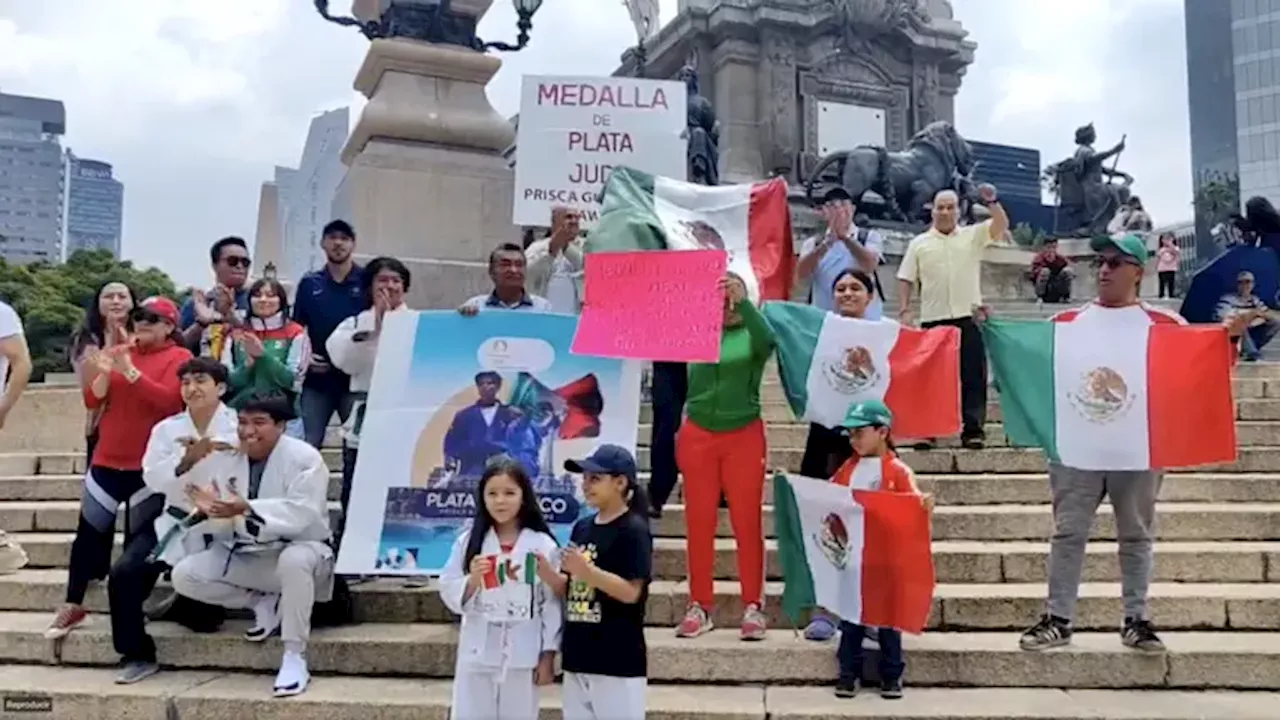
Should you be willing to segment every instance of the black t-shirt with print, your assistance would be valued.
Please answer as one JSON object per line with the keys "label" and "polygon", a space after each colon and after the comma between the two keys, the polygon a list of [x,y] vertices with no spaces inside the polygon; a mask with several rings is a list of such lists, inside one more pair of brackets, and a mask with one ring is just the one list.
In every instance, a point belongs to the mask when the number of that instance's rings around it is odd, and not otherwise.
{"label": "black t-shirt with print", "polygon": [[564,625],[562,643],[562,665],[564,671],[620,677],[643,677],[647,675],[647,651],[644,634],[644,620],[652,563],[652,540],[646,517],[629,512],[607,524],[597,524],[594,516],[580,519],[572,529],[571,544],[581,549],[591,563],[597,567],[627,580],[644,580],[644,588],[638,603],[628,604],[615,600],[605,593],[570,579],[565,602],[566,621]]}

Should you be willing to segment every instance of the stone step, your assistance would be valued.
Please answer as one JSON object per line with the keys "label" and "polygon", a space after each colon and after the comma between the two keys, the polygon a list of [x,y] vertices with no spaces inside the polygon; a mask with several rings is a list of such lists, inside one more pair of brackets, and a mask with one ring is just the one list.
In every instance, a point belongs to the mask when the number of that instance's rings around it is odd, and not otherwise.
{"label": "stone step", "polygon": [[[1160,503],[1157,507],[1156,539],[1204,541],[1225,540],[1269,540],[1280,538],[1280,504],[1266,503]],[[932,531],[934,540],[1047,540],[1052,532],[1051,508],[1046,505],[983,505],[979,506],[938,506],[933,513]],[[683,537],[685,528],[684,505],[667,505],[662,517],[651,523],[656,537]],[[1104,504],[1099,510],[1090,536],[1096,540],[1115,540],[1115,526],[1110,507]],[[727,509],[720,509],[716,535],[723,537],[732,537]],[[765,506],[763,520],[766,537],[774,537],[773,506]]]}
{"label": "stone step", "polygon": [[[1122,647],[1118,632],[1076,633],[1072,646],[1050,652],[1028,653],[1018,649],[1016,632],[938,632],[905,638],[908,685],[943,686],[1090,688],[1280,689],[1280,634],[1268,632],[1166,632],[1162,636],[1171,652],[1145,655]],[[736,632],[718,631],[693,641],[675,638],[670,628],[646,629],[650,680],[657,683],[774,684],[829,684],[837,672],[832,644],[806,642],[790,630],[772,630],[762,642],[740,642]],[[314,630],[307,650],[311,669],[318,674],[451,678],[456,654],[456,626],[443,624],[366,623],[339,628]],[[260,645],[241,638],[250,621],[231,621],[217,634],[195,634],[168,622],[150,623],[149,630],[156,642],[161,663],[169,667],[275,672],[282,649],[277,638]],[[105,621],[75,631],[58,644],[43,639],[49,612],[0,612],[0,662],[112,666],[118,662]],[[874,677],[874,653],[868,653],[868,677]]]}
{"label": "stone step", "polygon": [[[1280,630],[1280,583],[1225,584],[1155,583],[1150,588],[1151,611],[1162,629]],[[928,624],[929,630],[1021,630],[1030,625],[1043,610],[1045,591],[1043,583],[999,584],[941,584],[936,587],[933,608]],[[400,579],[388,578],[352,586],[357,622],[376,623],[449,623],[453,618],[434,588],[407,588]],[[62,601],[67,572],[60,570],[23,570],[0,578],[0,611],[45,611],[50,613]],[[1075,627],[1088,630],[1109,630],[1118,627],[1122,616],[1119,583],[1083,583]],[[681,581],[659,580],[652,583],[646,610],[646,625],[672,628],[678,623],[690,601],[688,583]],[[716,580],[712,620],[726,631],[737,628],[744,608],[738,582]],[[783,628],[792,625],[780,608],[783,583],[768,582],[764,610],[772,627]],[[95,585],[85,602],[91,611],[104,614],[109,609],[104,585]]]}
{"label": "stone step", "polygon": [[[918,473],[944,474],[951,473],[1044,473],[1047,467],[1043,454],[1037,449],[1013,448],[990,448],[978,451],[949,448],[919,451],[904,446],[899,455]],[[38,454],[0,454],[0,477],[22,477],[39,474],[67,475],[84,473],[84,459],[82,455],[65,453],[42,453]],[[1208,471],[1266,473],[1280,472],[1280,445],[1240,447],[1236,462],[1189,470],[1179,470],[1174,472],[1204,472]],[[798,472],[803,453],[803,446],[771,448],[768,467]],[[341,452],[326,449],[323,454],[330,469],[336,472],[341,468]],[[637,458],[640,469],[646,472],[650,466],[650,452],[648,447],[638,447]]]}
{"label": "stone step", "polygon": [[[938,505],[1025,504],[1048,503],[1050,499],[1047,476],[1043,473],[985,474],[921,474],[916,477],[924,492],[932,493]],[[1280,502],[1280,473],[1214,473],[1188,472],[1168,474],[1162,484],[1159,499],[1174,502]],[[36,475],[32,476],[0,477],[0,501],[80,500],[83,483],[81,475]],[[341,475],[332,473],[328,493],[329,500],[340,498]],[[681,476],[671,497],[675,500],[683,499],[683,480]],[[773,497],[773,478],[766,478],[765,498]],[[649,473],[643,473],[640,480],[649,482]]]}
{"label": "stone step", "polygon": [[[1280,398],[1266,398],[1238,399],[1235,403],[1235,419],[1240,420],[1280,420]],[[779,423],[795,422],[796,418],[787,403],[779,397],[771,400],[761,399],[761,417],[768,423]],[[986,417],[988,422],[999,422],[1002,418],[1002,412],[999,403],[993,398],[989,398]],[[642,403],[640,410],[640,423],[653,423],[653,410],[650,403]]]}
{"label": "stone step", "polygon": [[[1280,542],[1174,542],[1156,543],[1153,581],[1203,583],[1280,583]],[[1045,542],[936,540],[933,544],[935,571],[939,583],[1045,583],[1048,546]],[[73,533],[11,533],[10,537],[24,548],[29,558],[28,567],[34,569],[67,568]],[[656,538],[654,544],[654,578],[679,581],[687,576],[686,545],[684,538]],[[1094,582],[1113,582],[1119,579],[1116,543],[1090,542],[1087,549],[1083,580]],[[714,576],[717,580],[738,578],[736,547],[732,538],[716,538]],[[766,577],[779,580],[782,576],[775,539],[766,540]],[[121,535],[117,533],[115,556],[122,548]]]}
{"label": "stone step", "polygon": [[[1268,540],[1280,538],[1280,503],[1159,503],[1156,536],[1162,540]],[[933,514],[933,537],[938,540],[1046,540],[1051,532],[1052,520],[1049,505],[1009,505],[938,506]],[[0,530],[7,532],[73,532],[77,524],[80,504],[74,501],[0,501]],[[666,507],[662,517],[651,523],[656,537],[683,537],[685,533],[684,505],[673,504]],[[1099,510],[1091,537],[1098,540],[1115,539],[1115,529],[1110,507],[1103,505]],[[718,512],[717,536],[732,537],[727,510],[721,508]],[[766,537],[774,537],[772,506],[765,506],[763,519]],[[331,518],[336,520],[339,511],[337,502],[330,502]]]}
{"label": "stone step", "polygon": [[[829,687],[666,685],[650,683],[646,696],[648,720],[837,720],[841,718],[872,718],[887,720],[1091,720],[1131,720],[1274,720],[1280,693],[1227,691],[1126,690],[1070,690],[1023,688],[908,688],[904,699],[888,703],[872,696],[854,701],[835,699]],[[9,665],[0,667],[0,695],[49,703],[57,720],[103,720],[109,718],[136,720],[173,720],[252,717],[261,720],[347,720],[358,717],[382,720],[446,720],[450,711],[452,682],[412,678],[316,677],[304,695],[283,701],[270,697],[273,674],[190,670],[165,672],[137,685],[116,686],[113,669]],[[560,719],[559,685],[543,690],[541,718]]]}

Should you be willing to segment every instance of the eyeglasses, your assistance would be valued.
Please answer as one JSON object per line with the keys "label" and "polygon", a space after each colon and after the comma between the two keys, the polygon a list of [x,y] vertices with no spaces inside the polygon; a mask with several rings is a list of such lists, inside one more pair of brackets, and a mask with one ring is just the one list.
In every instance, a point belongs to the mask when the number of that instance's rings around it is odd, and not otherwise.
{"label": "eyeglasses", "polygon": [[1127,256],[1119,256],[1103,257],[1099,256],[1094,258],[1093,265],[1095,269],[1099,269],[1104,266],[1114,270],[1126,265],[1139,265],[1135,261]]}
{"label": "eyeglasses", "polygon": [[224,258],[224,262],[231,267],[239,267],[247,269],[251,266],[251,259],[246,256],[233,256],[231,257]]}
{"label": "eyeglasses", "polygon": [[144,309],[136,309],[131,312],[130,318],[134,323],[155,324],[161,322],[163,318],[158,314],[152,311]]}

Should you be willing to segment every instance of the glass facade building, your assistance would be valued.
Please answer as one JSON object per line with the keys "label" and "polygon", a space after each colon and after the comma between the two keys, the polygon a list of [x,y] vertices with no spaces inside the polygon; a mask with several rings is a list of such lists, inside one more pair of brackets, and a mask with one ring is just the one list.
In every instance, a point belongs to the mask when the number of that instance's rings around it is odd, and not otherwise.
{"label": "glass facade building", "polygon": [[39,261],[60,262],[62,255],[65,184],[63,151],[60,143],[66,127],[65,108],[60,101],[0,93],[0,258],[12,263],[22,264]]}
{"label": "glass facade building", "polygon": [[1231,45],[1233,52],[1233,80],[1237,151],[1241,196],[1245,199],[1257,195],[1267,196],[1274,203],[1280,203],[1280,0],[1231,0]]}
{"label": "glass facade building", "polygon": [[65,247],[68,255],[80,250],[108,249],[115,257],[120,258],[123,210],[123,184],[112,177],[112,166],[108,163],[78,157],[68,150],[67,157],[68,192],[66,238]]}

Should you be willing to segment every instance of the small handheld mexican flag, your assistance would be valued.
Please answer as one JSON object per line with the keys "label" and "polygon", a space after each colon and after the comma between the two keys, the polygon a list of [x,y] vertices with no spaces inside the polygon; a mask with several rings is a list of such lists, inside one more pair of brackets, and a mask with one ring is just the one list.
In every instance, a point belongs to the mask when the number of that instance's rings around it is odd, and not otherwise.
{"label": "small handheld mexican flag", "polygon": [[1139,470],[1190,467],[1236,460],[1236,441],[1231,380],[1231,350],[1226,332],[1221,326],[1183,326],[1168,316],[1136,306],[1119,309],[1088,308],[1059,314],[1056,322],[991,319],[983,323],[983,334],[999,393],[1004,425],[1011,444],[1042,448],[1050,460],[1083,470]]}
{"label": "small handheld mexican flag", "polygon": [[485,589],[495,589],[503,585],[516,584],[531,585],[535,584],[537,577],[537,562],[534,553],[526,553],[522,558],[522,563],[517,563],[515,557],[508,555],[487,555],[486,559],[490,561],[490,570],[483,577],[483,584]]}
{"label": "small handheld mexican flag", "polygon": [[950,326],[917,331],[892,321],[869,321],[842,317],[811,306],[788,302],[769,302],[763,306],[763,315],[776,335],[779,374],[789,403],[796,417],[831,428],[838,426],[852,405],[871,399],[882,400],[894,414],[894,435],[899,437],[928,438],[955,435],[961,430],[959,359],[959,329]]}
{"label": "small handheld mexican flag", "polygon": [[800,476],[779,474],[774,481],[774,501],[779,554],[784,576],[783,610],[795,623],[805,608],[821,607],[848,622],[918,633],[925,628],[931,609],[935,580],[931,546],[929,513],[918,495],[873,491],[850,491],[848,487]]}
{"label": "small handheld mexican flag", "polygon": [[780,178],[749,184],[706,186],[650,175],[624,166],[613,169],[602,193],[602,207],[598,224],[588,233],[586,252],[611,251],[714,249],[728,252],[728,269],[742,278],[752,300],[789,298],[794,260],[786,181]]}

